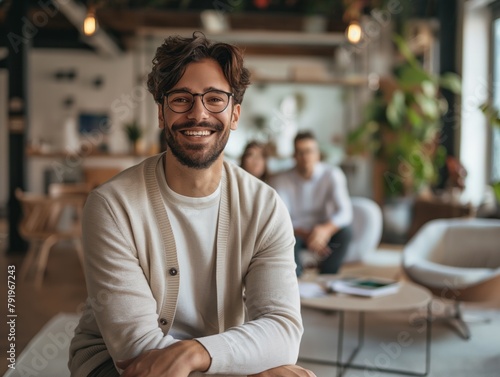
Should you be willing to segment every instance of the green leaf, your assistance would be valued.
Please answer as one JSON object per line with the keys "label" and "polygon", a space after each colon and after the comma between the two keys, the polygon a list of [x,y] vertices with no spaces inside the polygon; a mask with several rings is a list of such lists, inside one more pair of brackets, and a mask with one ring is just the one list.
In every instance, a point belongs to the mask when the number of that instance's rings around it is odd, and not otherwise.
{"label": "green leaf", "polygon": [[432,82],[432,78],[429,74],[419,67],[417,67],[410,65],[404,65],[399,71],[399,82],[402,87],[410,90],[417,86],[420,86],[422,82]]}
{"label": "green leaf", "polygon": [[424,115],[432,119],[436,119],[440,116],[439,107],[437,102],[435,98],[430,98],[420,93],[419,93],[415,95],[415,99],[417,103],[420,107]]}
{"label": "green leaf", "polygon": [[496,197],[498,203],[499,202],[500,204],[500,182],[496,182],[492,184],[493,189]]}
{"label": "green leaf", "polygon": [[372,120],[380,122],[386,122],[386,109],[387,105],[384,100],[380,97],[375,97],[372,102],[367,105],[366,110],[366,114],[365,116],[367,120]]}
{"label": "green leaf", "polygon": [[495,127],[499,127],[500,125],[500,113],[489,103],[483,103],[480,107],[481,110],[485,115],[488,120],[491,124],[491,125]]}
{"label": "green leaf", "polygon": [[461,92],[461,77],[456,74],[451,72],[447,72],[447,73],[442,74],[440,78],[439,79],[439,85],[443,88],[447,89],[456,94],[460,94]]}
{"label": "green leaf", "polygon": [[393,34],[393,40],[396,44],[400,53],[404,56],[404,57],[412,66],[416,68],[420,66],[414,55],[410,49],[404,38],[397,34]]}
{"label": "green leaf", "polygon": [[422,90],[424,95],[428,97],[435,97],[437,93],[437,88],[435,84],[431,81],[430,80],[426,80],[422,82],[421,83]]}
{"label": "green leaf", "polygon": [[417,128],[419,128],[421,127],[423,123],[423,119],[413,108],[409,108],[407,112],[408,119],[411,125]]}
{"label": "green leaf", "polygon": [[479,108],[480,108],[480,109],[483,113],[487,113],[489,108],[490,108],[490,105],[488,103],[484,103],[482,104],[481,104]]}
{"label": "green leaf", "polygon": [[402,91],[396,90],[393,95],[391,100],[387,107],[386,115],[388,120],[393,127],[397,128],[401,127],[406,110],[405,97]]}

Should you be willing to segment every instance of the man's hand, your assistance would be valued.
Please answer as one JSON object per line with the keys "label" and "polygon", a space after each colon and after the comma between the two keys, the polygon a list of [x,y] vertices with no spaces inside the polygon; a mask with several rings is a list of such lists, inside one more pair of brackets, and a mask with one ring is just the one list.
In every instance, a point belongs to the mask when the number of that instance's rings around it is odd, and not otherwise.
{"label": "man's hand", "polygon": [[166,376],[187,377],[191,372],[196,371],[204,372],[209,368],[211,361],[210,356],[204,347],[198,342],[194,340],[180,341],[164,349],[156,349],[147,351],[136,358],[124,361],[120,361],[115,364],[120,368],[124,370],[122,377],[162,377]]}
{"label": "man's hand", "polygon": [[309,237],[310,233],[310,231],[306,231],[306,230],[300,228],[296,228],[295,230],[294,228],[294,234],[295,236],[303,239],[304,240],[305,240]]}
{"label": "man's hand", "polygon": [[308,370],[296,365],[286,365],[284,366],[276,367],[260,373],[247,376],[250,377],[317,377],[312,371]]}
{"label": "man's hand", "polygon": [[314,227],[310,233],[306,241],[308,249],[323,257],[327,257],[332,251],[327,245],[333,235],[337,232],[338,228],[333,224],[329,222],[323,224],[319,224]]}

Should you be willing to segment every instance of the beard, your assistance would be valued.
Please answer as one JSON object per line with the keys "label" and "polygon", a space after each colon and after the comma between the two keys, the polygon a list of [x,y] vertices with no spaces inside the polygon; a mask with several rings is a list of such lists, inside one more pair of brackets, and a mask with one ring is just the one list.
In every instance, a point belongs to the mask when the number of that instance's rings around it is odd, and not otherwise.
{"label": "beard", "polygon": [[[226,127],[221,123],[202,122],[198,123],[194,121],[189,121],[171,126],[171,130],[164,122],[164,130],[166,141],[168,148],[180,163],[187,167],[197,169],[205,169],[211,166],[219,157],[222,153],[226,145],[229,138],[229,127]],[[214,144],[209,145],[193,144],[189,144],[182,146],[175,138],[174,133],[181,129],[188,129],[195,127],[202,127],[215,132],[218,136]]]}

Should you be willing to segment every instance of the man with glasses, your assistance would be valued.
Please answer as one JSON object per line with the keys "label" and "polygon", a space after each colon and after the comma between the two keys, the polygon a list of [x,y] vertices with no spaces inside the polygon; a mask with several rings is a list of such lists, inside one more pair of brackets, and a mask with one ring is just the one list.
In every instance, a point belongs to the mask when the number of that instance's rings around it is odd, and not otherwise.
{"label": "man with glasses", "polygon": [[340,168],[330,166],[320,161],[320,150],[315,136],[310,131],[304,131],[297,134],[294,140],[294,156],[296,163],[296,167],[273,176],[269,184],[274,187],[285,203],[290,213],[294,229],[296,241],[294,253],[297,266],[297,276],[301,275],[303,271],[301,259],[301,253],[304,248],[314,253],[319,262],[319,272],[329,274],[337,273],[345,256],[352,237],[351,227],[352,217],[352,204],[348,193],[346,177]]}
{"label": "man with glasses", "polygon": [[286,208],[272,189],[237,166],[223,161],[223,151],[231,131],[237,128],[244,93],[249,83],[249,72],[243,65],[242,53],[236,47],[222,43],[212,43],[196,32],[192,38],[170,37],[158,48],[148,80],[148,87],[158,106],[158,119],[167,141],[167,151],[123,172],[91,193],[86,204],[83,223],[86,278],[89,300],[71,344],[69,366],[73,376],[117,376],[122,369],[122,377],[155,376],[183,377],[210,374],[225,376],[247,375],[264,377],[293,376],[315,376],[312,372],[295,365],[302,333],[300,306],[293,254],[293,230]]}

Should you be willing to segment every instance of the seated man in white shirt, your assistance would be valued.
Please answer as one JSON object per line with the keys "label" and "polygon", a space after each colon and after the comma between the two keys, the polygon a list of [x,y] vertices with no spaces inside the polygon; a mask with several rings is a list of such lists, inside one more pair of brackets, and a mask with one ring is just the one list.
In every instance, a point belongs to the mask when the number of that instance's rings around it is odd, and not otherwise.
{"label": "seated man in white shirt", "polygon": [[287,206],[292,220],[296,240],[295,249],[296,272],[299,277],[302,273],[303,268],[300,258],[300,252],[305,248],[319,256],[319,273],[337,273],[346,254],[351,237],[352,207],[347,187],[346,178],[341,169],[320,162],[320,151],[317,141],[311,132],[301,132],[295,136],[294,145],[296,166],[289,170],[278,174],[270,179],[270,185],[274,187]]}

